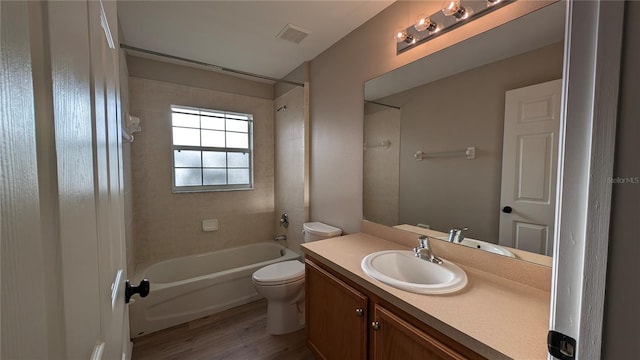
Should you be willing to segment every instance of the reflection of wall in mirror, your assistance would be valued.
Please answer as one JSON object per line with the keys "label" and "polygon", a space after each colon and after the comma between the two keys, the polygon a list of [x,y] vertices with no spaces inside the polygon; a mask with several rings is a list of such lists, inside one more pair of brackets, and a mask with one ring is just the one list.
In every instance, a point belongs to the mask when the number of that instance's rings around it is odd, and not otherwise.
{"label": "reflection of wall in mirror", "polygon": [[398,223],[399,181],[399,166],[400,122],[401,113],[399,109],[367,104],[365,108],[364,144],[379,144],[383,141],[389,141],[389,147],[370,147],[364,151],[363,174],[363,213],[365,219],[378,223],[391,226]]}
{"label": "reflection of wall in mirror", "polygon": [[[419,224],[429,224],[431,228],[445,231],[454,227],[469,227],[469,237],[497,243],[499,224],[499,214],[505,91],[548,81],[562,77],[563,43],[557,43],[542,48],[489,64],[384,98],[378,101],[401,106],[401,121],[400,182],[398,223]],[[413,156],[416,151],[433,152],[463,150],[470,146],[477,147],[476,159],[468,160],[464,157],[445,157],[416,161]]]}

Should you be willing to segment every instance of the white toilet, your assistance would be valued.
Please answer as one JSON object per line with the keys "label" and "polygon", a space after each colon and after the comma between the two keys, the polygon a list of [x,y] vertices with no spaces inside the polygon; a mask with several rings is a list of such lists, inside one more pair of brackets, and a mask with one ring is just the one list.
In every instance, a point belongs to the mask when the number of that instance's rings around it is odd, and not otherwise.
{"label": "white toilet", "polygon": [[[304,284],[305,268],[303,263],[297,260],[276,263],[266,266],[253,273],[252,280],[257,292],[266,298],[268,303],[267,318],[267,331],[273,335],[279,335],[296,331],[304,327]],[[308,242],[338,236],[342,233],[341,229],[319,222],[303,223],[304,242]]]}

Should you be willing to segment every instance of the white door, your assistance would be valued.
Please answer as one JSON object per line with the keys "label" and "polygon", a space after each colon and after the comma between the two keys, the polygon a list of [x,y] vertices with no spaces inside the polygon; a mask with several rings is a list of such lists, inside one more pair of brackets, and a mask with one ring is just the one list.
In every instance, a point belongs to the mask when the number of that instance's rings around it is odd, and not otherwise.
{"label": "white door", "polygon": [[557,167],[558,140],[561,94],[561,79],[506,92],[504,129],[499,244],[540,254],[552,255],[553,245]]}
{"label": "white door", "polygon": [[98,234],[98,249],[101,326],[101,343],[104,343],[103,359],[115,359],[122,358],[128,348],[128,322],[125,317],[124,283],[127,278],[124,236],[124,208],[121,146],[120,105],[119,99],[118,52],[114,32],[117,28],[115,1],[88,1],[90,35],[93,123],[94,171]]}
{"label": "white door", "polygon": [[125,270],[124,219],[118,62],[113,30],[117,29],[115,1],[52,1],[48,2],[0,2],[2,21],[2,46],[0,108],[2,116],[0,151],[1,166],[0,209],[2,213],[2,334],[0,357],[20,359],[124,359],[129,357],[128,324],[124,296]]}
{"label": "white door", "polygon": [[62,294],[65,320],[66,359],[121,359],[127,355],[122,351],[128,349],[128,327],[124,302],[125,254],[123,223],[124,212],[121,175],[121,155],[118,82],[118,61],[113,32],[117,27],[115,2],[86,1],[52,2],[46,4],[50,53],[55,147],[57,166],[56,172],[59,202],[62,281],[63,285]]}

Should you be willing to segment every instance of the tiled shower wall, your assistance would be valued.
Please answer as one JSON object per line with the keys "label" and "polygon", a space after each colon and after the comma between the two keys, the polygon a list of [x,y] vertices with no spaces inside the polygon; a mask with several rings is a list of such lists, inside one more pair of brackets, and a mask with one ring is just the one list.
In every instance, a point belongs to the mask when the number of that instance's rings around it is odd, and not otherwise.
{"label": "tiled shower wall", "polygon": [[[276,99],[274,107],[281,110],[275,112],[275,202],[276,234],[283,234],[287,236],[287,246],[295,251],[300,252],[299,245],[303,242],[302,227],[305,220],[304,189],[304,118],[305,114],[304,107],[304,87],[296,87]],[[279,220],[282,213],[287,213],[289,217],[289,228],[279,227]]]}
{"label": "tiled shower wall", "polygon": [[[257,242],[272,241],[275,231],[274,216],[274,101],[265,99],[135,77],[129,77],[130,113],[140,118],[142,131],[135,134],[135,140],[131,145],[131,155],[133,191],[135,261],[138,265],[153,263],[165,259],[217,250]],[[254,190],[172,194],[170,105],[182,105],[254,114]],[[201,222],[205,219],[219,219],[219,230],[211,232],[203,232]]]}

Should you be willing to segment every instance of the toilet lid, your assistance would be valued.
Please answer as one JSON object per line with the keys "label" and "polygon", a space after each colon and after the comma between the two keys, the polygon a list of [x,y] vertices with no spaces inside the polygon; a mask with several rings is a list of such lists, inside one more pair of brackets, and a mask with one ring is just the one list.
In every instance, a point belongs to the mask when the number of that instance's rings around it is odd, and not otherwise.
{"label": "toilet lid", "polygon": [[264,267],[254,272],[252,278],[256,283],[270,285],[274,285],[287,283],[303,279],[305,274],[305,267],[300,261],[294,260],[289,261],[279,262]]}

